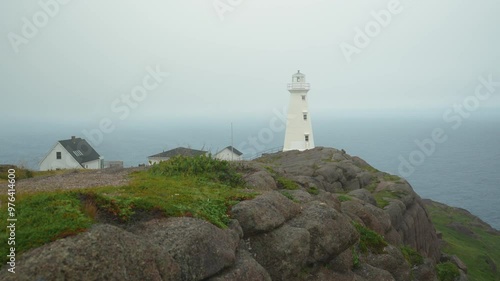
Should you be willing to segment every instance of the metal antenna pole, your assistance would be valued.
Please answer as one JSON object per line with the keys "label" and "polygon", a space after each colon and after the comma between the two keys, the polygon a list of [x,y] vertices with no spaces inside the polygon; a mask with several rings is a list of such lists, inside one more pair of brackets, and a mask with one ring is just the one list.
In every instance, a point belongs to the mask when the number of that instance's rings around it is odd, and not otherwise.
{"label": "metal antenna pole", "polygon": [[233,143],[233,124],[231,121],[231,161],[233,161],[234,150]]}

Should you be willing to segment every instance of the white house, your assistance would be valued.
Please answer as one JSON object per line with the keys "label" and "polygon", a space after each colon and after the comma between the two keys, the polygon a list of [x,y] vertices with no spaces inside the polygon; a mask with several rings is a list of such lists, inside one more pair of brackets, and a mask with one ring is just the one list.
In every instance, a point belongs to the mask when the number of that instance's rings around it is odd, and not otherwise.
{"label": "white house", "polygon": [[296,150],[301,151],[314,148],[315,147],[310,115],[308,108],[308,100],[307,95],[310,88],[310,84],[306,82],[305,75],[299,71],[296,74],[292,75],[292,82],[287,85],[288,90],[290,93],[290,99],[288,109],[287,121],[283,151]]}
{"label": "white house", "polygon": [[231,146],[229,146],[216,153],[214,157],[217,159],[229,161],[239,161],[243,160],[243,153]]}
{"label": "white house", "polygon": [[103,160],[99,154],[95,151],[85,139],[79,138],[72,136],[71,139],[58,141],[40,163],[40,170],[43,171],[61,169],[101,169],[103,166]]}
{"label": "white house", "polygon": [[179,147],[174,149],[167,151],[162,152],[148,157],[148,161],[149,165],[151,165],[159,163],[163,161],[166,161],[175,156],[181,155],[184,156],[190,156],[207,155],[208,153],[207,151],[191,149],[189,148]]}

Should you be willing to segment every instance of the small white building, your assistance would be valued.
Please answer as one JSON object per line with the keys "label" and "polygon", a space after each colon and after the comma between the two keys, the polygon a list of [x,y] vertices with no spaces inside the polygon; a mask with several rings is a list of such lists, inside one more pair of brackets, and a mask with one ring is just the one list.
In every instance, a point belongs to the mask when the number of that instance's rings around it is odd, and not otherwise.
{"label": "small white building", "polygon": [[214,157],[217,159],[229,161],[239,161],[243,160],[243,153],[238,150],[232,146],[229,146],[216,153]]}
{"label": "small white building", "polygon": [[123,161],[104,161],[103,167],[104,169],[109,168],[123,168],[124,166],[124,165]]}
{"label": "small white building", "polygon": [[71,139],[58,141],[40,163],[40,171],[63,169],[102,169],[103,165],[103,160],[99,154],[97,153],[85,139],[79,138],[72,136]]}
{"label": "small white building", "polygon": [[308,108],[308,100],[307,95],[310,88],[310,84],[306,82],[305,74],[300,73],[300,69],[297,73],[292,76],[292,82],[287,85],[288,90],[290,93],[290,99],[288,109],[287,121],[283,151],[295,150],[304,151],[302,150],[312,149],[315,147],[310,115]]}
{"label": "small white building", "polygon": [[179,147],[174,149],[167,151],[162,152],[148,157],[148,161],[149,165],[153,165],[161,162],[166,161],[173,157],[180,155],[189,157],[201,155],[208,155],[207,151],[191,149],[189,148]]}

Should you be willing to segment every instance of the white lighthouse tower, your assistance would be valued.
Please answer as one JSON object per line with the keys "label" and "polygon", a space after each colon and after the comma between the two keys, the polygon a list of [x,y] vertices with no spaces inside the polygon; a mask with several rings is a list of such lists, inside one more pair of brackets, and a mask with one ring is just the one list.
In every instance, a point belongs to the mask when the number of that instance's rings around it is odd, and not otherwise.
{"label": "white lighthouse tower", "polygon": [[289,103],[286,130],[283,151],[296,150],[301,151],[314,148],[314,140],[311,122],[311,120],[308,109],[308,102],[307,94],[310,88],[310,84],[306,82],[305,75],[299,71],[292,76],[292,82],[287,85],[288,90],[291,94]]}

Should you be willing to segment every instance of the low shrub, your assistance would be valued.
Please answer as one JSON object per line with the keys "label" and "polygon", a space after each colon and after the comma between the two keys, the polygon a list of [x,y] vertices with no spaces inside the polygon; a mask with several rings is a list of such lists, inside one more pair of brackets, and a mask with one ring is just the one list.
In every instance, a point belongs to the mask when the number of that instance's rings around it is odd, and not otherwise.
{"label": "low shrub", "polygon": [[196,176],[205,178],[209,181],[215,181],[226,184],[232,187],[240,186],[244,185],[244,181],[239,173],[237,173],[235,168],[227,161],[216,159],[209,156],[202,155],[191,157],[181,156],[177,156],[168,160],[152,166],[149,172],[154,175],[175,176]]}
{"label": "low shrub", "polygon": [[436,270],[438,275],[438,279],[441,281],[453,281],[460,276],[459,270],[458,269],[456,265],[451,262],[445,262],[436,265]]}

